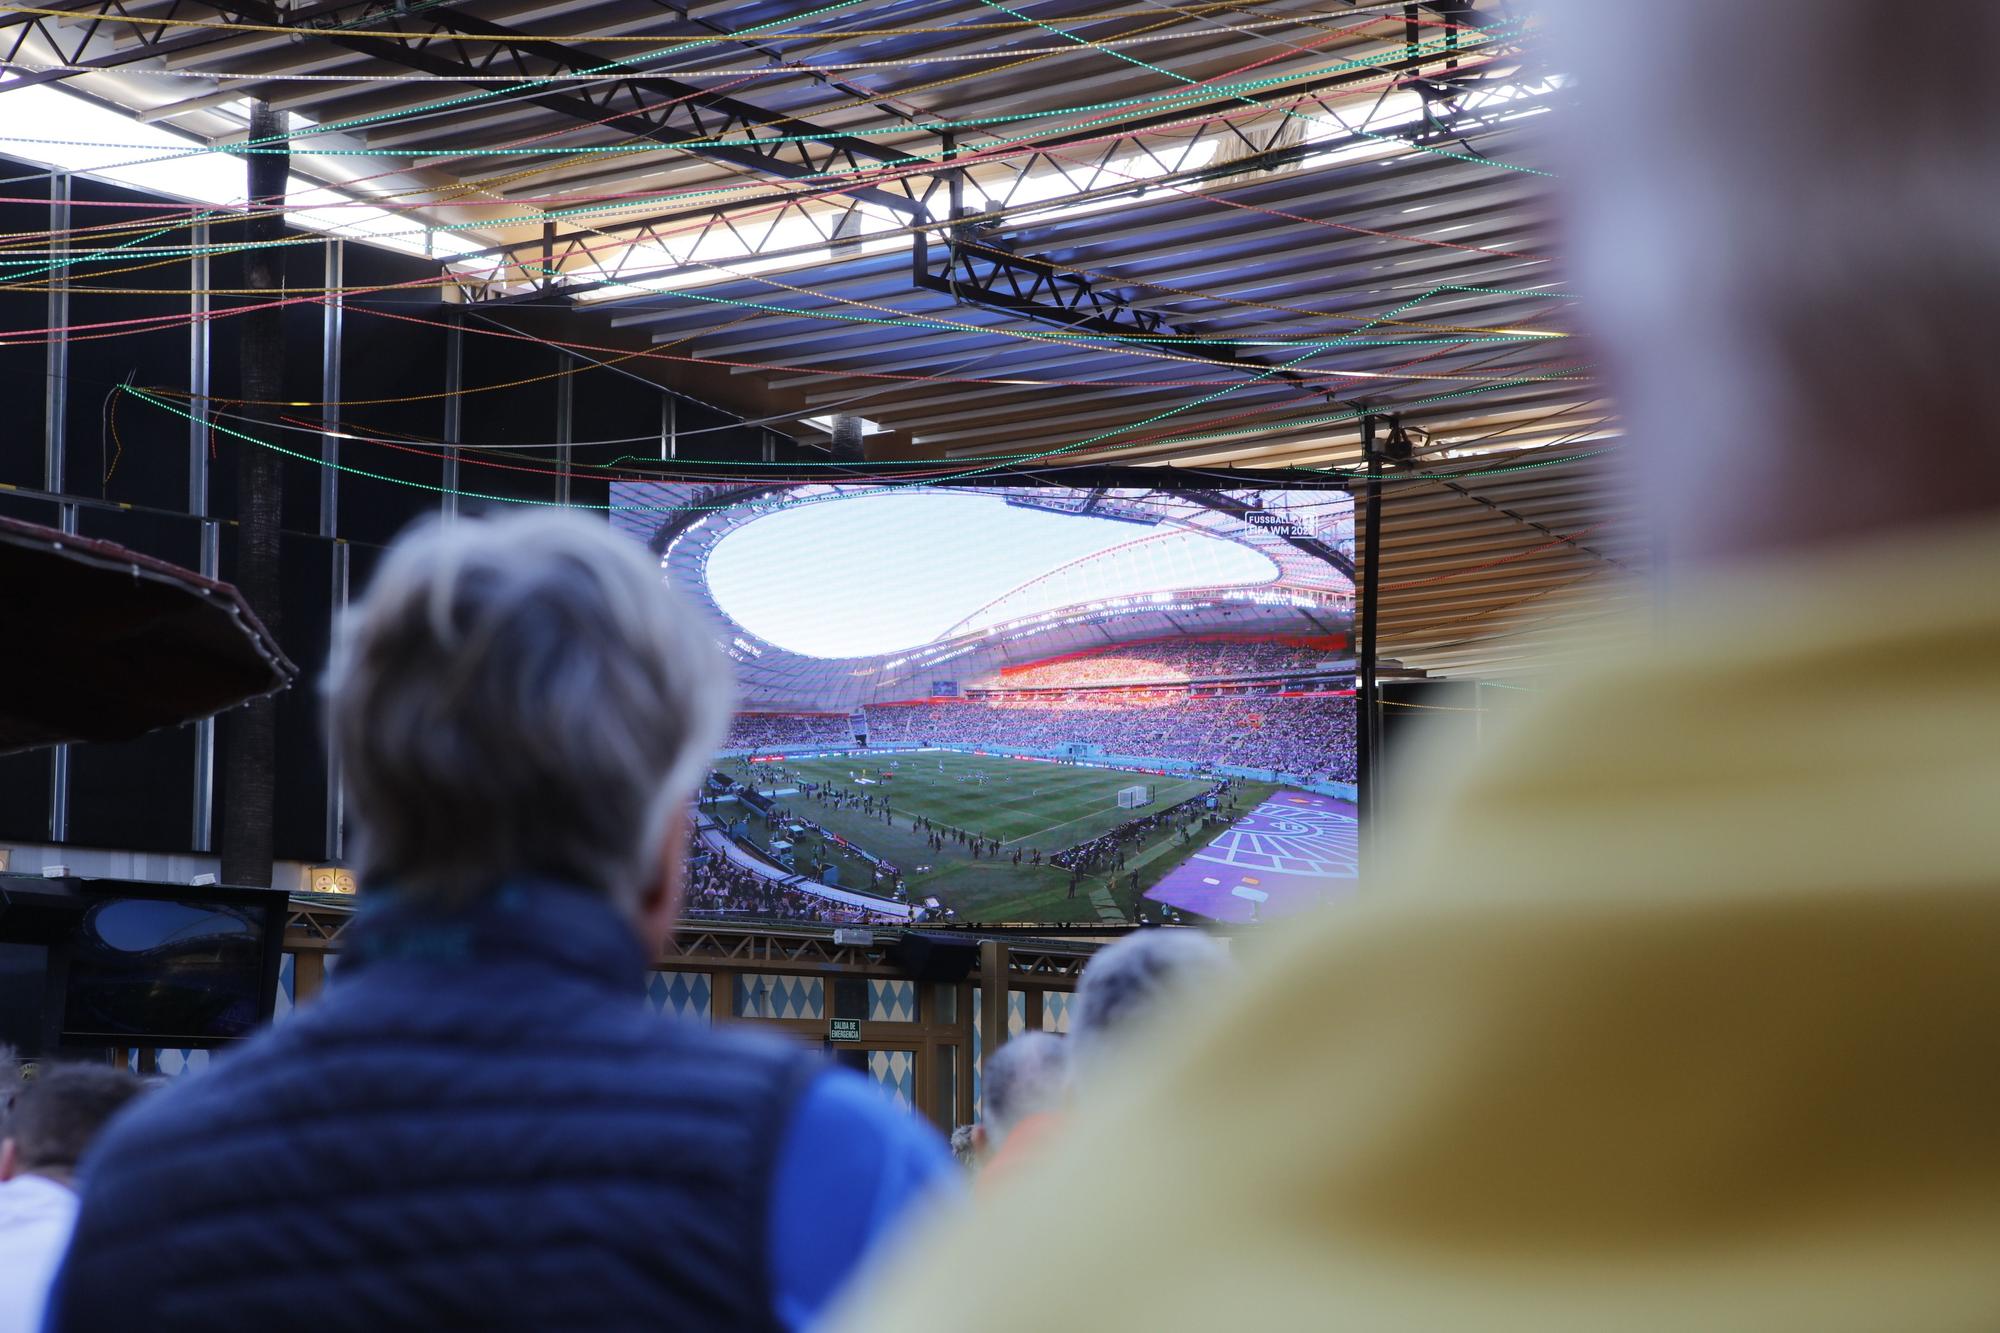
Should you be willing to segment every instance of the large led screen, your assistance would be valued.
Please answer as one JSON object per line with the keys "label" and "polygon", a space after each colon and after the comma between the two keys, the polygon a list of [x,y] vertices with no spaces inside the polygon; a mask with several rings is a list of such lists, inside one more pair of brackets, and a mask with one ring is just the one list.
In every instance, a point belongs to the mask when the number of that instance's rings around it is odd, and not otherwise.
{"label": "large led screen", "polygon": [[700,800],[688,887],[690,913],[843,922],[1109,923],[1272,919],[1348,890],[1356,873],[1352,500],[1341,490],[1084,488],[886,484],[763,485],[736,481],[615,484],[611,521],[658,556],[663,578],[706,608],[742,682],[742,704]]}

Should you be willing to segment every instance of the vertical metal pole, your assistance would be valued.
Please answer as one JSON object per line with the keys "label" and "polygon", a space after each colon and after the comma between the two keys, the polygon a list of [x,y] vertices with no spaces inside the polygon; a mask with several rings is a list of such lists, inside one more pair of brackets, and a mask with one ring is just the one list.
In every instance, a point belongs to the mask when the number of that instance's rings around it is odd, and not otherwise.
{"label": "vertical metal pole", "polygon": [[[218,737],[231,801],[221,812],[220,842],[221,879],[230,885],[271,885],[277,772],[275,699],[265,697],[233,711]],[[237,554],[233,579],[248,606],[282,643],[281,592],[283,468],[278,456],[247,440],[236,451]],[[243,287],[250,292],[276,294],[282,287],[282,242],[289,167],[288,115],[263,101],[254,101],[249,118],[249,140],[261,150],[248,155],[246,191],[251,207],[243,227]],[[270,441],[277,432],[279,406],[293,397],[285,383],[283,311],[272,302],[263,302],[233,318],[238,332],[241,391],[251,441]]]}
{"label": "vertical metal pole", "polygon": [[[210,264],[206,250],[211,232],[207,223],[198,223],[193,232],[190,268],[189,389],[188,465],[189,513],[200,519],[198,569],[204,577],[219,578],[219,524],[209,519],[210,481],[207,417],[210,387]],[[195,723],[194,790],[191,848],[202,853],[213,851],[213,817],[216,722],[212,715]]]}
{"label": "vertical metal pole", "polygon": [[[214,851],[214,781],[216,757],[216,719],[212,715],[196,723],[195,787],[194,821],[192,846],[195,851],[205,853]],[[219,551],[220,523],[211,519],[204,519],[200,526],[199,572],[208,578],[219,578]]]}
{"label": "vertical metal pole", "polygon": [[[339,756],[329,742],[326,757],[326,793],[324,843],[327,856],[336,861],[344,859],[344,785]],[[345,607],[349,598],[350,545],[343,541],[336,541],[332,550],[331,592],[329,614],[336,619]]]}
{"label": "vertical metal pole", "polygon": [[[963,189],[964,183],[964,170],[955,168],[950,174],[948,184],[949,218],[954,225],[966,212]],[[942,157],[946,162],[954,161],[958,152],[957,137],[953,134],[947,133],[941,136],[943,151]]]}
{"label": "vertical metal pole", "polygon": [[323,284],[329,291],[322,304],[321,426],[322,430],[318,535],[329,539],[338,535],[340,428],[341,415],[344,300],[340,290],[344,285],[344,241],[329,238],[324,244]]}
{"label": "vertical metal pole", "polygon": [[[570,472],[572,452],[575,373],[563,373],[557,380],[557,447],[558,470],[556,489],[557,504],[568,505],[571,500],[571,481]],[[575,368],[568,357],[558,353],[558,370],[573,372]]]}
{"label": "vertical metal pole", "polygon": [[447,521],[457,517],[459,511],[460,449],[462,425],[463,316],[454,311],[446,332],[446,352],[443,439],[446,445],[442,480],[445,491],[442,501],[442,509]]}
{"label": "vertical metal pole", "polygon": [[[44,489],[61,496],[67,489],[67,420],[69,364],[69,276],[66,262],[70,248],[72,178],[66,173],[53,173],[50,178],[51,263],[46,320],[51,331],[46,344]],[[49,823],[50,842],[60,843],[68,838],[70,747],[63,743],[52,748]],[[59,527],[68,534],[77,532],[77,510],[72,504],[59,505]]]}
{"label": "vertical metal pole", "polygon": [[69,359],[69,342],[66,330],[69,314],[69,276],[66,263],[70,248],[70,228],[72,177],[61,172],[50,176],[51,265],[47,299],[47,324],[52,331],[46,342],[45,419],[45,489],[60,494],[66,489],[66,419]]}
{"label": "vertical metal pole", "polygon": [[209,244],[210,228],[204,221],[193,228],[190,268],[189,388],[190,392],[188,439],[189,514],[205,518],[209,512],[209,470],[207,413],[209,409],[210,371],[210,264],[206,249]]}
{"label": "vertical metal pole", "polygon": [[[319,536],[331,542],[328,621],[336,621],[347,600],[349,548],[339,540],[339,471],[343,389],[344,321],[344,241],[330,238],[323,243],[323,285],[327,290],[322,306],[321,424],[322,429],[319,522]],[[326,747],[323,846],[325,856],[337,860],[342,856],[344,800],[340,758],[329,742]]]}
{"label": "vertical metal pole", "polygon": [[677,399],[672,393],[662,393],[660,458],[664,460],[677,457]]}
{"label": "vertical metal pole", "polygon": [[1380,749],[1377,655],[1378,594],[1380,565],[1382,458],[1376,435],[1378,417],[1365,413],[1362,418],[1362,446],[1367,469],[1364,497],[1363,558],[1363,587],[1359,606],[1361,622],[1357,700],[1357,793],[1358,831],[1365,875],[1373,845],[1373,828]]}

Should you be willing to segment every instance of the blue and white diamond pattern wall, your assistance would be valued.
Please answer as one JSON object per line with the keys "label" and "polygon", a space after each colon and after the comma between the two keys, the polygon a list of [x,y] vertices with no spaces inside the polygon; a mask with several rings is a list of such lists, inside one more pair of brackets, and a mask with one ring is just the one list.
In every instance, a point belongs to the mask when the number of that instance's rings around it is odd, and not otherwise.
{"label": "blue and white diamond pattern wall", "polygon": [[916,1018],[916,983],[912,981],[871,979],[868,983],[868,1021],[914,1022]]}
{"label": "blue and white diamond pattern wall", "polygon": [[899,1107],[907,1111],[914,1107],[914,1079],[915,1057],[911,1051],[869,1051],[868,1062],[869,1072],[876,1084],[889,1094]]}
{"label": "blue and white diamond pattern wall", "polygon": [[1042,1026],[1044,1031],[1063,1034],[1068,1032],[1073,997],[1070,993],[1055,991],[1044,991],[1043,996]]}
{"label": "blue and white diamond pattern wall", "polygon": [[1008,1020],[1008,1039],[1021,1035],[1026,1029],[1026,996],[1024,992],[1010,989],[1007,996]]}
{"label": "blue and white diamond pattern wall", "polygon": [[296,953],[286,952],[281,955],[278,986],[275,997],[272,1019],[273,1023],[281,1022],[290,1016],[294,1006],[295,990]]}
{"label": "blue and white diamond pattern wall", "polygon": [[982,1110],[982,1018],[981,987],[974,987],[972,991],[972,1111],[974,1122],[979,1120]]}
{"label": "blue and white diamond pattern wall", "polygon": [[[162,1076],[176,1077],[206,1068],[209,1062],[210,1051],[199,1048],[164,1048],[155,1050],[157,1073]],[[140,1068],[139,1051],[133,1050],[128,1053],[126,1066],[136,1072]]]}
{"label": "blue and white diamond pattern wall", "polygon": [[648,976],[645,992],[647,1006],[654,1012],[700,1022],[711,1021],[711,983],[706,973],[671,971],[651,971]]}
{"label": "blue and white diamond pattern wall", "polygon": [[791,976],[739,975],[736,981],[734,1013],[739,1017],[818,1020],[825,1017],[825,988],[823,979]]}

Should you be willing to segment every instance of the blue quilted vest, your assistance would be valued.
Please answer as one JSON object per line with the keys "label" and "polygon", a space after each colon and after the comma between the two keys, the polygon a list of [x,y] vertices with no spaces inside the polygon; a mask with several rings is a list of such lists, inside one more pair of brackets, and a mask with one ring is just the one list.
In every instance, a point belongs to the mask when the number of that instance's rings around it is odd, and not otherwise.
{"label": "blue quilted vest", "polygon": [[767,1040],[657,1019],[641,1003],[645,961],[629,928],[595,895],[547,886],[513,885],[463,915],[427,916],[378,900],[348,929],[340,971],[321,1001],[118,1121],[89,1160],[79,1230],[53,1306],[56,1328],[347,1329],[760,1329],[774,1324],[766,1263],[770,1178],[781,1137],[799,1095],[824,1066],[810,1054]]}

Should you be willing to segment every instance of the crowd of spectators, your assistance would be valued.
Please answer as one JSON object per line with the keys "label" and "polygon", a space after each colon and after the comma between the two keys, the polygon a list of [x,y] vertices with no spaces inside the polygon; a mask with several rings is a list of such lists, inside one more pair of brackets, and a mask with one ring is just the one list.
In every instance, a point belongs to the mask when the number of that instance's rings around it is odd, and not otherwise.
{"label": "crowd of spectators", "polygon": [[1326,668],[1341,656],[1327,650],[1277,641],[1188,639],[1133,646],[1112,647],[1087,655],[1046,662],[1004,672],[998,684],[1006,688],[1058,688],[1119,684],[1172,684],[1195,680],[1278,674],[1294,674]]}
{"label": "crowd of spectators", "polygon": [[1155,830],[1170,826],[1185,829],[1215,809],[1234,810],[1234,797],[1228,794],[1231,783],[1224,781],[1216,784],[1206,793],[1125,822],[1098,836],[1055,853],[1050,859],[1052,864],[1077,871],[1095,872],[1124,870],[1129,849],[1147,839]]}
{"label": "crowd of spectators", "polygon": [[1098,747],[1105,753],[1274,771],[1309,780],[1355,781],[1355,712],[1351,696],[1205,697],[1162,691],[1081,694],[1030,702],[1012,700],[956,702],[870,707],[870,742],[1011,747],[1046,750],[1079,744]]}
{"label": "crowd of spectators", "polygon": [[726,915],[838,924],[864,924],[886,918],[765,876],[714,854],[689,859],[686,882],[686,911],[702,915]]}
{"label": "crowd of spectators", "polygon": [[745,712],[734,715],[722,749],[761,749],[805,745],[843,746],[853,744],[853,733],[848,715],[837,713],[779,713]]}

